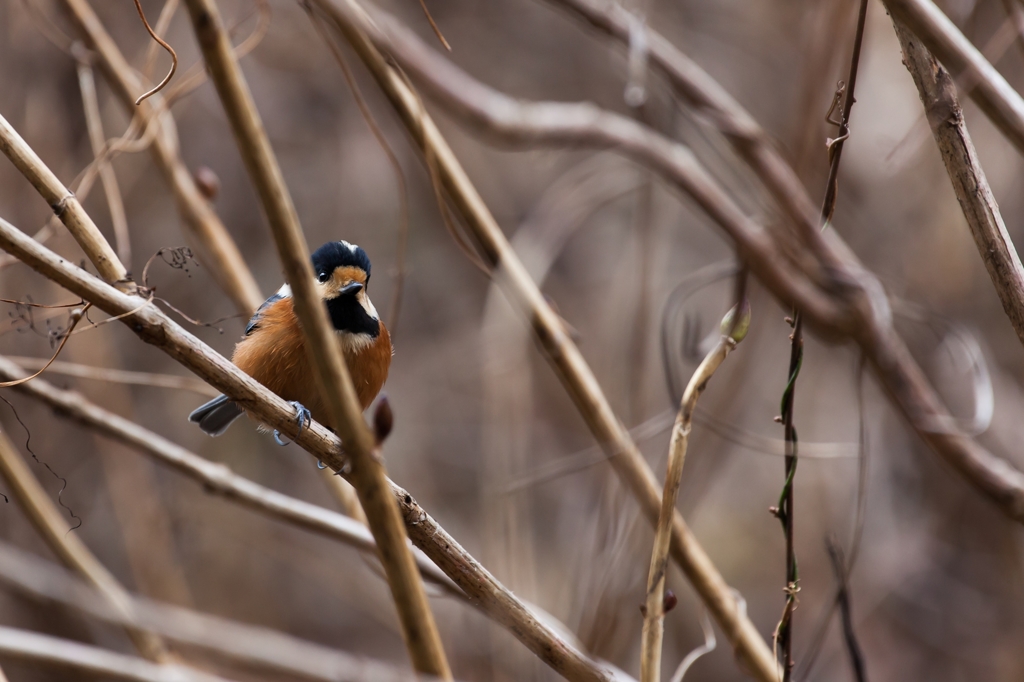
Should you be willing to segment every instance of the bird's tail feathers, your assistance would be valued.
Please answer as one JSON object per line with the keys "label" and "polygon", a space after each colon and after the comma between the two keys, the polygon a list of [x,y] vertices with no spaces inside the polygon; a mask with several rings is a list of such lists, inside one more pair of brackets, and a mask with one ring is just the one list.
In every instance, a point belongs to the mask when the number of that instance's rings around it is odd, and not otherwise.
{"label": "bird's tail feathers", "polygon": [[213,437],[223,434],[234,420],[243,414],[243,410],[225,395],[221,395],[199,407],[190,414],[188,418],[190,422],[197,423],[202,431]]}

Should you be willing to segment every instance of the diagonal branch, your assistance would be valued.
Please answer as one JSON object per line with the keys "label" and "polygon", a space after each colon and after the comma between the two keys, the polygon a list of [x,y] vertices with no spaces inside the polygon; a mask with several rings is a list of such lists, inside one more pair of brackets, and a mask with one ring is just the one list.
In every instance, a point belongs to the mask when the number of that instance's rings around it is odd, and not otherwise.
{"label": "diagonal branch", "polygon": [[249,268],[221,220],[198,188],[192,175],[180,157],[175,123],[162,95],[158,94],[136,106],[133,101],[142,88],[140,80],[86,0],[62,0],[87,45],[96,52],[99,65],[109,80],[115,93],[130,116],[138,116],[144,127],[156,126],[152,149],[154,161],[163,174],[174,195],[186,232],[199,244],[201,254],[215,281],[233,302],[237,310],[247,317],[262,303],[263,298]]}
{"label": "diagonal branch", "polygon": [[941,66],[917,37],[897,18],[893,21],[903,52],[904,62],[915,82],[942,159],[974,240],[1005,311],[1020,340],[1024,343],[1024,268],[1012,242],[966,126],[955,85],[948,71]]}
{"label": "diagonal branch", "polygon": [[[341,441],[316,421],[300,430],[295,419],[294,407],[258,383],[140,297],[124,294],[66,261],[0,218],[0,248],[14,255],[41,274],[111,315],[120,316],[120,321],[144,341],[159,348],[228,396],[260,422],[279,431],[326,465],[336,470],[344,469],[346,460],[341,456]],[[410,539],[487,614],[510,631],[534,653],[567,679],[600,682],[608,682],[611,674],[561,638],[482,566],[402,488],[388,480],[391,496],[398,502]],[[694,542],[688,531],[684,541]],[[710,566],[705,555],[702,560]]]}
{"label": "diagonal branch", "polygon": [[[813,284],[791,268],[765,229],[744,215],[742,222],[729,220],[732,215],[743,215],[694,160],[694,168],[710,185],[717,204],[704,210],[733,239],[752,270],[784,306],[795,304],[820,333],[854,339],[866,355],[883,387],[924,442],[1010,517],[1024,523],[1024,474],[977,443],[960,428],[893,326],[892,312],[880,281],[862,265],[835,231],[828,230],[819,238],[829,257],[819,267],[828,274],[815,293],[805,289]],[[388,35],[369,26],[368,35],[394,48],[393,55],[406,67],[422,76],[428,87],[440,94],[439,102],[457,115],[466,110],[471,111],[470,124],[483,122],[503,135],[515,136],[520,143],[537,142],[537,116],[524,128],[509,124],[509,117],[520,123],[526,113],[536,107],[545,112],[562,111],[561,106],[518,101],[497,92],[498,100],[477,100],[472,95],[493,92],[423,45],[417,37],[403,30],[401,44],[387,42]],[[631,141],[642,149],[633,157],[662,175],[666,181],[690,194],[693,180],[660,160],[677,153],[679,144],[648,132]],[[587,104],[582,110],[591,112],[582,129],[573,130],[563,122],[554,124],[560,142],[593,147],[595,122],[622,118]],[[411,43],[419,43],[415,53],[421,58],[418,64],[406,63],[402,58]],[[391,30],[398,25],[374,9],[374,22]],[[458,76],[459,89],[445,78]],[[461,90],[462,84],[477,83],[472,90]],[[718,207],[718,199],[731,202]],[[616,146],[616,151],[633,152]]]}
{"label": "diagonal branch", "polygon": [[[637,499],[651,523],[656,523],[662,501],[656,478],[611,407],[584,358],[512,248],[478,192],[425,109],[419,97],[403,77],[393,69],[367,37],[373,30],[373,23],[353,0],[315,0],[316,4],[354,48],[390,100],[436,173],[493,268],[504,270],[498,280],[507,295],[529,321],[549,361],[595,437],[609,457],[613,468]],[[722,628],[743,663],[761,680],[778,680],[771,653],[752,622],[742,613],[736,598],[678,513],[673,516],[671,552]],[[740,249],[758,252],[752,259],[762,265],[775,256],[763,257],[770,248],[763,232],[742,230],[739,234]],[[751,223],[736,211],[739,227],[746,228]]]}
{"label": "diagonal branch", "polygon": [[963,74],[975,84],[968,94],[1020,152],[1024,154],[1024,100],[996,69],[931,0],[883,0],[891,15],[919,38],[927,49],[948,68],[959,74]]}
{"label": "diagonal branch", "polygon": [[[60,604],[101,621],[126,627],[144,627],[167,638],[261,670],[265,674],[276,675],[275,679],[319,680],[325,682],[411,682],[416,674],[404,666],[400,667],[349,654],[278,631],[155,601],[129,594],[130,615],[113,607],[94,590],[53,564],[0,541],[0,583],[35,600]],[[173,664],[168,667],[171,672],[177,670]]]}
{"label": "diagonal branch", "polygon": [[[667,79],[671,86],[718,129],[735,151],[752,169],[796,227],[800,240],[819,259],[826,263],[835,257],[824,246],[819,230],[818,208],[812,202],[798,176],[774,145],[770,136],[744,108],[711,76],[667,39],[648,25],[645,29],[649,63]],[[607,0],[545,0],[551,5],[563,10],[624,45],[629,45],[633,15],[620,3]]]}
{"label": "diagonal branch", "polygon": [[292,292],[296,311],[319,388],[351,462],[350,477],[373,534],[399,616],[405,641],[415,670],[451,680],[451,673],[421,579],[407,546],[405,528],[388,490],[386,474],[378,445],[365,422],[354,387],[325,308],[316,289],[307,244],[290,195],[250,91],[236,60],[214,0],[185,0],[206,63],[232,127],[241,155],[260,197]]}
{"label": "diagonal branch", "polygon": [[[376,545],[371,534],[364,525],[336,512],[284,495],[234,473],[227,466],[210,461],[117,414],[96,405],[77,392],[61,389],[40,378],[18,385],[15,389],[47,404],[59,414],[70,418],[167,465],[203,485],[206,491],[220,495],[265,515],[345,543],[363,551],[376,553]],[[463,593],[428,560],[421,555],[416,557],[419,568],[425,577],[455,596],[464,597]],[[10,380],[23,378],[27,374],[9,358],[0,355],[0,378]]]}
{"label": "diagonal branch", "polygon": [[125,285],[130,276],[115,253],[73,193],[67,189],[4,117],[0,115],[0,149],[44,198],[78,243],[103,278],[109,283]]}
{"label": "diagonal branch", "polygon": [[[66,565],[76,571],[92,584],[115,610],[130,620],[133,616],[130,597],[127,591],[85,545],[77,534],[68,532],[68,526],[63,517],[31,471],[22,455],[13,445],[4,433],[0,431],[0,472],[7,481],[14,495],[39,533],[54,552]],[[160,663],[169,662],[169,653],[165,644],[156,634],[133,625],[129,622],[126,626],[128,634],[138,650],[147,659]]]}

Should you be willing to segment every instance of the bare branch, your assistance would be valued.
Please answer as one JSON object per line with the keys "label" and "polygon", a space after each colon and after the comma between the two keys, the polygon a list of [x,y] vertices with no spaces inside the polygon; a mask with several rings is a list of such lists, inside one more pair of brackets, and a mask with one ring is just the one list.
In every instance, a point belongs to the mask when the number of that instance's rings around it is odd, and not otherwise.
{"label": "bare branch", "polygon": [[[265,515],[335,539],[366,552],[376,553],[376,545],[370,532],[362,525],[340,514],[279,493],[233,473],[227,466],[207,460],[125,418],[92,403],[79,393],[60,389],[41,379],[19,384],[16,389],[57,409],[58,414],[68,417],[167,465],[203,485],[206,491],[220,495]],[[419,568],[425,576],[455,596],[465,597],[436,567],[422,556],[417,556]],[[19,379],[26,375],[11,358],[0,356],[0,378]]]}
{"label": "bare branch", "polygon": [[[193,377],[132,371],[86,365],[72,362],[54,361],[47,368],[47,374],[58,374],[99,381],[172,389],[185,390],[211,397],[219,395],[209,384]],[[38,370],[49,362],[49,358],[41,358],[17,356],[7,356],[7,359],[27,369]]]}
{"label": "bare branch", "polygon": [[[696,404],[714,373],[728,355],[743,338],[749,326],[749,304],[743,299],[731,312],[722,323],[722,336],[695,371],[684,392],[671,434],[666,476],[650,564],[644,610],[641,655],[641,682],[660,682],[662,647],[664,633],[665,599],[665,587],[668,569],[668,557],[672,523]],[[738,322],[733,330],[733,319]]]}
{"label": "bare branch", "polygon": [[375,538],[414,667],[421,672],[451,680],[451,673],[423,585],[406,542],[406,533],[397,508],[389,495],[385,470],[375,441],[362,417],[359,401],[335,335],[315,285],[308,247],[290,195],[250,91],[237,62],[214,0],[185,0],[206,63],[232,127],[241,154],[262,202],[293,296],[294,306],[303,330],[307,350],[320,391],[351,462],[350,477]]}
{"label": "bare branch", "polygon": [[97,53],[99,66],[103,69],[120,101],[130,115],[139,117],[146,127],[155,126],[156,130],[152,148],[155,163],[162,172],[174,195],[187,233],[199,244],[202,259],[220,288],[227,294],[239,312],[248,317],[264,300],[247,264],[216,213],[197,187],[192,175],[180,157],[175,123],[162,96],[158,94],[136,106],[133,101],[142,88],[141,82],[86,0],[62,0],[86,43]]}
{"label": "bare branch", "polygon": [[[445,140],[426,111],[418,95],[386,61],[367,36],[376,29],[356,2],[348,0],[316,0],[316,6],[326,14],[363,60],[396,109],[424,154],[433,160],[445,188],[492,266],[503,271],[498,280],[506,294],[528,319],[544,351],[597,441],[606,451],[614,468],[640,503],[652,524],[656,523],[662,499],[653,473],[614,413],[585,360],[521,262]],[[673,518],[672,552],[747,667],[761,680],[775,680],[779,678],[770,651],[750,620],[739,609],[737,600],[678,513]],[[740,231],[741,250],[756,248],[761,256],[765,254],[767,235]],[[750,224],[739,214],[743,228]]]}
{"label": "bare branch", "polygon": [[[83,50],[76,50],[78,75],[89,140],[96,162],[100,164],[99,173],[106,199],[113,229],[117,254],[125,268],[131,268],[131,251],[130,238],[124,206],[114,170],[107,159],[101,159],[105,152],[106,138],[104,133],[92,67],[85,56],[80,54]],[[82,46],[77,42],[73,48]]]}
{"label": "bare branch", "polygon": [[99,676],[107,678],[132,682],[230,682],[224,678],[179,665],[157,665],[135,657],[119,654],[73,641],[0,625],[0,656],[7,658],[39,664],[55,666],[75,671],[76,675]]}
{"label": "bare branch", "polygon": [[110,283],[124,285],[128,279],[128,273],[96,225],[84,210],[78,199],[63,184],[4,118],[0,115],[0,149],[37,190],[64,224],[103,278]]}
{"label": "bare branch", "polygon": [[[128,592],[98,560],[75,533],[68,533],[68,526],[63,517],[33,474],[22,456],[4,433],[0,432],[0,470],[10,486],[13,493],[44,540],[64,563],[87,579],[117,611],[129,619],[133,617]],[[125,628],[139,651],[147,659],[161,663],[169,660],[168,651],[163,641],[153,633],[130,624]]]}
{"label": "bare branch", "polygon": [[[40,273],[85,299],[94,301],[96,307],[120,318],[123,323],[143,340],[156,346],[227,395],[261,422],[279,431],[326,465],[336,470],[344,469],[345,463],[339,438],[315,421],[299,431],[293,406],[262,386],[185,330],[154,306],[137,296],[129,296],[107,285],[53,253],[0,218],[0,248],[13,254]],[[542,660],[568,679],[602,681],[611,679],[608,671],[587,657],[558,635],[524,603],[500,583],[424,510],[406,490],[388,480],[391,496],[398,502],[410,539],[487,614],[510,631]],[[709,566],[709,560],[703,554],[700,559]],[[690,535],[682,541],[696,543]]]}
{"label": "bare branch", "polygon": [[[744,216],[745,223],[732,222],[731,217],[740,211],[729,203],[727,215],[709,210],[709,215],[734,239],[743,258],[783,305],[795,304],[820,333],[851,337],[861,346],[883,386],[924,441],[981,492],[1017,521],[1024,522],[1024,475],[1005,460],[1000,459],[971,439],[958,425],[893,326],[892,311],[880,281],[866,269],[833,230],[813,237],[827,253],[827,258],[813,269],[827,272],[817,294],[805,293],[803,287],[812,285],[790,266],[766,230]],[[403,66],[422,75],[430,87],[446,94],[440,101],[457,114],[469,108],[473,124],[481,121],[500,129],[510,117],[519,122],[519,113],[538,107],[541,112],[569,111],[549,107],[576,106],[523,103],[499,94],[497,100],[477,100],[474,95],[494,93],[439,56],[406,30],[401,31],[401,46],[393,45],[383,31],[399,33],[396,22],[375,7],[372,21],[383,28],[377,31],[367,19],[367,34],[394,48]],[[646,131],[630,141],[644,148],[636,158],[688,193],[692,190],[685,177],[677,176],[674,169],[658,161],[681,145]],[[576,133],[564,121],[554,123],[558,139],[583,145],[594,144],[597,114],[604,123],[616,118],[615,125],[639,125],[634,121],[584,105],[593,114]],[[524,143],[536,139],[537,120],[527,116],[529,124],[519,140]],[[406,63],[400,57],[413,54],[409,45],[416,43],[417,64]],[[711,190],[719,200],[730,201],[717,186]],[[701,176],[711,182],[705,171],[688,156]],[[816,249],[813,242],[802,242],[811,253]],[[448,78],[457,78],[458,89],[452,88]],[[600,134],[610,136],[616,133],[604,129]],[[819,294],[833,302],[818,301]],[[514,125],[506,130],[519,134]]]}
{"label": "bare branch", "polygon": [[969,94],[982,110],[1021,153],[1024,153],[1024,100],[970,41],[965,37],[951,20],[930,0],[883,0],[891,15],[917,36],[928,50],[947,68],[958,74],[964,74],[974,85]]}
{"label": "bare branch", "polygon": [[343,680],[350,682],[411,682],[415,679],[413,671],[355,656],[277,631],[154,601],[130,595],[131,616],[114,608],[95,591],[54,565],[0,541],[0,581],[18,591],[35,599],[53,602],[70,607],[99,620],[123,626],[142,626],[171,640],[194,646],[243,663],[287,675],[286,679],[300,678],[336,682]]}
{"label": "bare branch", "polygon": [[955,85],[950,75],[935,59],[921,41],[895,18],[893,22],[903,51],[904,62],[914,79],[941,156],[977,247],[1005,311],[1020,340],[1024,343],[1024,268],[1012,242],[966,126]]}

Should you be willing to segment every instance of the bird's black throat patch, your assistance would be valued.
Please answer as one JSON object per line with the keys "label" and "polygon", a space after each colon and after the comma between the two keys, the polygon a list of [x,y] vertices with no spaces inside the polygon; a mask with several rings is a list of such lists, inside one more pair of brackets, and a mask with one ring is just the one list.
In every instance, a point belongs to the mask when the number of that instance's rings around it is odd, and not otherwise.
{"label": "bird's black throat patch", "polygon": [[370,316],[357,299],[355,295],[342,295],[335,298],[327,300],[326,305],[329,312],[332,324],[335,330],[349,332],[355,334],[365,333],[374,338],[380,334],[380,324],[378,320]]}

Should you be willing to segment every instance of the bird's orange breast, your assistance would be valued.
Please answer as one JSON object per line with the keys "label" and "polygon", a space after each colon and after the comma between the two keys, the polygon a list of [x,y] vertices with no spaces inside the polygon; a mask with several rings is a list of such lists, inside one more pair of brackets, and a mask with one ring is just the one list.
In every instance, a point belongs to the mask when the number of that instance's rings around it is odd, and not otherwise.
{"label": "bird's orange breast", "polygon": [[[310,410],[314,419],[333,429],[333,421],[327,412],[326,405],[319,392],[313,370],[306,353],[303,335],[290,297],[276,302],[262,311],[258,326],[236,346],[232,360],[240,369],[286,400],[299,402]],[[354,338],[345,339],[342,332],[337,334],[362,411],[370,405],[386,382],[392,355],[392,348],[388,331],[381,321],[379,335],[368,344],[355,342]]]}

